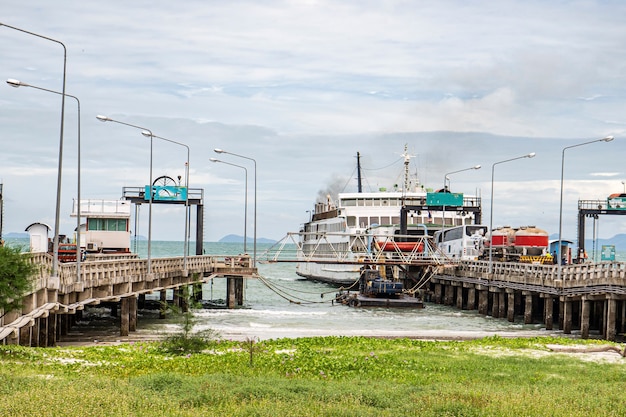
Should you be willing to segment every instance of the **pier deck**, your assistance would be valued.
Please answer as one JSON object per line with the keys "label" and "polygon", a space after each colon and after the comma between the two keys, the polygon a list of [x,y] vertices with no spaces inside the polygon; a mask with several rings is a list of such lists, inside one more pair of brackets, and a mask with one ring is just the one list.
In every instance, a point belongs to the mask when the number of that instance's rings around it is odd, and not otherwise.
{"label": "pier deck", "polygon": [[39,272],[34,281],[32,292],[25,297],[20,311],[7,312],[0,320],[0,342],[36,346],[52,346],[70,327],[75,317],[85,306],[103,303],[120,303],[122,336],[136,329],[138,296],[149,293],[160,292],[163,300],[166,290],[172,289],[179,299],[184,286],[203,283],[214,277],[227,278],[227,306],[232,307],[243,304],[243,279],[256,277],[257,270],[251,266],[249,256],[224,256],[198,255],[194,256],[151,259],[151,273],[148,273],[147,260],[129,256],[82,262],[78,277],[76,263],[59,264],[58,277],[49,276],[52,269],[52,256],[43,253],[33,255],[32,261],[39,266]]}

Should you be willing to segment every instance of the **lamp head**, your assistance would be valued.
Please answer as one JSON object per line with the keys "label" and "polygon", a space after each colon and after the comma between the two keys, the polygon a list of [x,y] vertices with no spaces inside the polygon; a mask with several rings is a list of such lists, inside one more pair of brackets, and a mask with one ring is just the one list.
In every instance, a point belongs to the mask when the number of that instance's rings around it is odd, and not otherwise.
{"label": "lamp head", "polygon": [[614,136],[608,136],[600,140],[605,142],[609,142],[613,140],[614,140]]}
{"label": "lamp head", "polygon": [[109,121],[113,120],[108,117],[103,115],[96,115],[97,119],[103,122]]}
{"label": "lamp head", "polygon": [[141,134],[146,137],[152,137],[153,135],[150,131],[146,130],[142,130]]}
{"label": "lamp head", "polygon": [[15,88],[25,85],[25,84],[18,80],[14,79],[7,79],[6,83]]}
{"label": "lamp head", "polygon": [[208,159],[212,162],[221,162],[221,161],[215,158],[210,158]]}
{"label": "lamp head", "polygon": [[526,154],[526,157],[531,158],[532,158],[537,154],[533,152],[531,154],[530,152],[527,156]]}
{"label": "lamp head", "polygon": [[476,170],[481,168],[481,165],[477,165],[472,168]]}
{"label": "lamp head", "polygon": [[215,147],[214,152],[215,152],[219,154],[221,153],[225,153],[224,152],[222,149],[216,148]]}

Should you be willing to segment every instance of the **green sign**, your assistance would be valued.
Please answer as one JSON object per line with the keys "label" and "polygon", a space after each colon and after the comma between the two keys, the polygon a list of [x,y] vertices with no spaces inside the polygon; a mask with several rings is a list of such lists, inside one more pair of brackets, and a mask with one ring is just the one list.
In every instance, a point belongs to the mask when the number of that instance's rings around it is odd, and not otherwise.
{"label": "green sign", "polygon": [[432,193],[428,192],[427,195],[426,204],[430,206],[444,206],[463,207],[463,193]]}
{"label": "green sign", "polygon": [[613,245],[602,245],[601,256],[601,261],[615,261],[615,246]]}

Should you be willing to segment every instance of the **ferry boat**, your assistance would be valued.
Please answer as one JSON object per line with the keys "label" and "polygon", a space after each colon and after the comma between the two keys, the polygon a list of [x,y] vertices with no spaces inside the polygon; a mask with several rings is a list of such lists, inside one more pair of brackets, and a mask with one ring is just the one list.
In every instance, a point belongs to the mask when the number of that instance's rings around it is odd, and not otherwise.
{"label": "ferry boat", "polygon": [[[381,249],[380,245],[373,247],[372,242],[376,242],[374,232],[385,225],[403,235],[410,233],[431,236],[443,227],[480,223],[481,219],[481,205],[480,198],[475,196],[465,196],[460,193],[450,193],[446,188],[435,191],[421,186],[418,181],[411,181],[409,164],[412,157],[404,147],[404,183],[402,188],[391,191],[381,189],[377,192],[363,192],[360,179],[360,156],[357,152],[358,191],[339,193],[335,203],[329,195],[325,202],[317,202],[309,221],[304,224],[300,231],[297,257],[296,274],[307,279],[341,285],[353,285],[359,280],[362,262],[372,250]],[[398,244],[386,244],[382,249],[411,250],[415,249],[415,244],[403,243],[401,248]]]}

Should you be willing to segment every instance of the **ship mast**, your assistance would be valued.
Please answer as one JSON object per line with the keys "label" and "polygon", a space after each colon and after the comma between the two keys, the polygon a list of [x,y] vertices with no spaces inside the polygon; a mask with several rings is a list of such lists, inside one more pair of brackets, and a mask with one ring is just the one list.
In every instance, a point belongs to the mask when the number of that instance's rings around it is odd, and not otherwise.
{"label": "ship mast", "polygon": [[414,156],[408,154],[408,145],[406,144],[405,143],[404,152],[402,155],[404,158],[404,180],[403,193],[406,193],[410,191],[411,182],[410,179],[410,169],[409,165],[410,163],[410,159]]}
{"label": "ship mast", "polygon": [[361,173],[360,158],[360,154],[361,153],[357,152],[357,189],[358,193],[362,193],[362,184]]}

